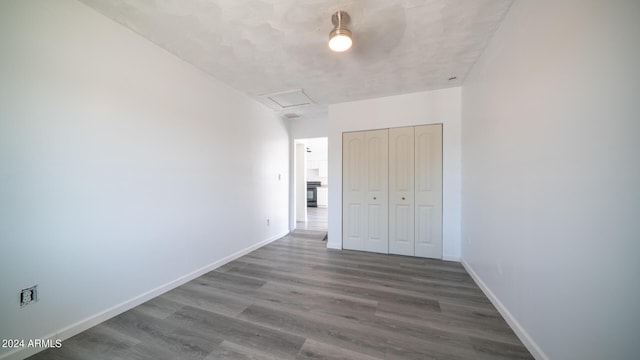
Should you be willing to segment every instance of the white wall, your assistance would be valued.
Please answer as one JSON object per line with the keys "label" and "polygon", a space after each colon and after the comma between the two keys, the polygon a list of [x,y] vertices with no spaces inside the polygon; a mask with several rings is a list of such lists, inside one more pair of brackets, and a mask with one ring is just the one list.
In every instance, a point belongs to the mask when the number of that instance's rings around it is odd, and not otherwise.
{"label": "white wall", "polygon": [[450,260],[460,260],[460,220],[461,198],[461,132],[460,87],[441,90],[330,105],[329,110],[329,189],[329,230],[328,247],[342,249],[342,132],[439,123],[443,123],[443,258]]}
{"label": "white wall", "polygon": [[483,55],[465,81],[462,92],[463,136],[463,260],[539,359],[636,359],[640,349],[637,339],[640,332],[640,262],[637,257],[640,252],[640,140],[640,73],[637,68],[640,57],[640,1],[516,1]]}
{"label": "white wall", "polygon": [[[70,334],[95,320],[94,315],[105,316],[130,305],[168,284],[173,285],[246,249],[288,232],[289,139],[285,125],[266,108],[224,85],[121,26],[75,1],[6,0],[0,4],[0,213],[0,339],[29,339]],[[38,284],[40,301],[21,309],[18,303],[19,289]],[[10,349],[1,348],[0,357]]]}
{"label": "white wall", "polygon": [[290,134],[293,139],[302,139],[323,137],[327,137],[329,132],[328,121],[326,116],[313,116],[315,117],[307,118],[293,119],[289,121]]}

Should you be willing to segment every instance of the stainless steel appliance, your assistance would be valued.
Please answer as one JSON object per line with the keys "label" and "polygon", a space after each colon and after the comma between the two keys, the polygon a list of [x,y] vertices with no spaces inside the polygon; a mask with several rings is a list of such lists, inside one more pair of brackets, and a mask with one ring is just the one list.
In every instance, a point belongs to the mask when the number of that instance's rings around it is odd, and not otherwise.
{"label": "stainless steel appliance", "polygon": [[307,206],[310,207],[317,207],[317,187],[321,186],[321,182],[319,181],[308,181],[307,184]]}

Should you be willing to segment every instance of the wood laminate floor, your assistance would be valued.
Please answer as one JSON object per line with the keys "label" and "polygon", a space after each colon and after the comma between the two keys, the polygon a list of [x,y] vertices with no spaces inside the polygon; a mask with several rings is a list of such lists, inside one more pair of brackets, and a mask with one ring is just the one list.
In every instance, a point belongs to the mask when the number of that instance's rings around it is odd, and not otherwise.
{"label": "wood laminate floor", "polygon": [[322,231],[326,232],[328,228],[328,207],[307,207],[307,221],[305,222],[300,221],[296,222],[296,229]]}
{"label": "wood laminate floor", "polygon": [[50,349],[35,355],[32,359],[334,359],[528,359],[533,358],[459,263],[435,260],[349,251],[327,250],[321,232],[298,230],[287,236],[67,340],[60,349]]}

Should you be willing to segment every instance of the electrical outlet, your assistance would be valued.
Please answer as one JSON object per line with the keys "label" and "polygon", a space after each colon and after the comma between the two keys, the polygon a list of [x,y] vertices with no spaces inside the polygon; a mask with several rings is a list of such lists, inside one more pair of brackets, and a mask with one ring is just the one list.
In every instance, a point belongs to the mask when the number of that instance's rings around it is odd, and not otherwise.
{"label": "electrical outlet", "polygon": [[266,225],[269,226],[270,226],[270,220],[268,217],[266,220]]}
{"label": "electrical outlet", "polygon": [[38,301],[37,286],[38,285],[33,286],[29,288],[23,289],[20,292],[20,306],[23,307],[30,304],[31,302],[35,302]]}

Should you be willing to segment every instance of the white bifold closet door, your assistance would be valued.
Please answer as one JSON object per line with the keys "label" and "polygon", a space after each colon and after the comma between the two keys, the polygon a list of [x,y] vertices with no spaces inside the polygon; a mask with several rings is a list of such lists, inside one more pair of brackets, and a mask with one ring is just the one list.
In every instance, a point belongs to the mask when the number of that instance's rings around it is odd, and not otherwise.
{"label": "white bifold closet door", "polygon": [[390,207],[389,230],[389,254],[414,255],[414,172],[414,127],[389,128],[389,203]]}
{"label": "white bifold closet door", "polygon": [[442,179],[442,125],[415,126],[415,187],[414,191],[415,203],[415,256],[442,259],[442,190],[443,186]]}
{"label": "white bifold closet door", "polygon": [[343,133],[343,248],[347,249],[436,258],[442,258],[442,125],[421,126]]}
{"label": "white bifold closet door", "polygon": [[343,249],[362,250],[383,253],[388,253],[388,130],[376,130],[373,131],[345,133],[343,137]]}

